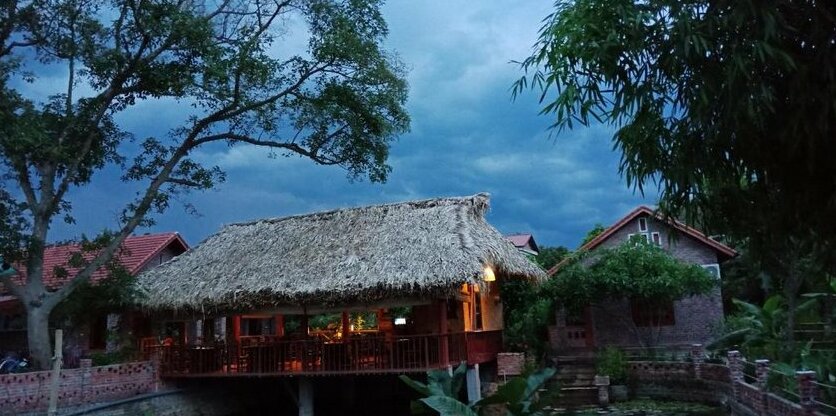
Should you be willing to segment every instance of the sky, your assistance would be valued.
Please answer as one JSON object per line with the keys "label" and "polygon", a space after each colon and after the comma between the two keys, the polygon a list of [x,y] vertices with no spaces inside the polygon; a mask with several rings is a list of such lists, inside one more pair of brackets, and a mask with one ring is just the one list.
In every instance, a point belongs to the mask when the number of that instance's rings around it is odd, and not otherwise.
{"label": "sky", "polygon": [[[385,184],[350,181],[339,167],[322,167],[300,158],[270,158],[265,150],[246,146],[205,150],[195,155],[196,159],[217,164],[227,172],[227,181],[213,190],[185,195],[162,215],[156,216],[156,225],[136,233],[178,231],[193,246],[229,223],[373,204],[487,192],[492,195],[488,221],[503,233],[532,233],[539,245],[577,247],[584,235],[597,223],[610,224],[639,204],[655,204],[655,195],[642,196],[632,191],[618,174],[619,154],[612,149],[612,129],[602,126],[582,127],[556,135],[549,134],[550,117],[540,115],[535,91],[513,100],[509,88],[522,74],[518,66],[510,61],[524,59],[531,51],[542,18],[549,14],[551,2],[512,1],[416,1],[391,1],[382,8],[390,30],[385,48],[396,51],[407,67],[410,92],[407,108],[412,120],[411,130],[392,144],[389,162],[393,170]],[[93,184],[71,193],[76,225],[55,224],[53,239],[66,239],[116,226],[120,208],[136,190],[118,181],[118,173],[107,170],[95,176]],[[176,124],[186,112],[178,103],[142,103],[117,118],[123,128],[138,135],[161,133]],[[183,203],[192,204],[198,213],[187,212]],[[46,79],[30,88],[50,84]]]}

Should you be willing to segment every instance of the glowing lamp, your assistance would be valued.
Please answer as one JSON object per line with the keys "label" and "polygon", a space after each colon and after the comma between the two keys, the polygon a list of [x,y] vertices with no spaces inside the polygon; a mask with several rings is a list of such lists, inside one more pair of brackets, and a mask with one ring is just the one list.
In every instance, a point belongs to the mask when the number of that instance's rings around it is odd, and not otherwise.
{"label": "glowing lamp", "polygon": [[493,269],[489,266],[484,267],[483,276],[484,281],[489,282],[495,281],[496,279]]}
{"label": "glowing lamp", "polygon": [[406,318],[403,317],[399,317],[394,320],[394,325],[406,325]]}

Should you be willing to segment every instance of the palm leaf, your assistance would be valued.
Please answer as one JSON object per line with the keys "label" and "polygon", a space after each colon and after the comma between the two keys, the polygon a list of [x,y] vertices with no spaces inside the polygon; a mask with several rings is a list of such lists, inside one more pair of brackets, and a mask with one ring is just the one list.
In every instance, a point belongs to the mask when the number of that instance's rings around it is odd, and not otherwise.
{"label": "palm leaf", "polygon": [[438,412],[442,416],[478,416],[470,407],[459,401],[450,397],[444,396],[431,396],[420,400],[422,402]]}

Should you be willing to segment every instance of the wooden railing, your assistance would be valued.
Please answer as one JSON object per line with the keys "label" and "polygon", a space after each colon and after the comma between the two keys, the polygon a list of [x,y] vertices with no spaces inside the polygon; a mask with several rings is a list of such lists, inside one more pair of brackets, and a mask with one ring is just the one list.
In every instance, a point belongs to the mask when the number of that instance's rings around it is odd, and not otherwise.
{"label": "wooden railing", "polygon": [[164,377],[246,375],[290,375],[307,374],[334,375],[338,374],[418,372],[455,365],[462,361],[473,363],[491,361],[501,349],[501,330],[464,333],[415,335],[386,335],[353,337],[337,342],[330,342],[317,339],[291,340],[272,338],[254,342],[250,340],[238,344],[206,346],[156,346],[146,350],[146,354],[159,353],[161,372]]}

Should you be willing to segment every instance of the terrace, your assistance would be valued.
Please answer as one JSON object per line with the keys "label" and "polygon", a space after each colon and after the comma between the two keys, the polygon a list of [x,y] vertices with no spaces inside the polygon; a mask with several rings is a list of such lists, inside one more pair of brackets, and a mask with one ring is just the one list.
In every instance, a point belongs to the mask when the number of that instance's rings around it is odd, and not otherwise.
{"label": "terrace", "polygon": [[236,343],[220,343],[212,345],[193,345],[147,346],[143,351],[149,355],[155,351],[159,353],[161,376],[168,378],[201,377],[331,375],[402,373],[420,373],[430,369],[443,368],[465,362],[471,365],[492,361],[502,349],[502,330],[442,334],[398,335],[377,333],[352,335],[339,340],[329,340],[319,337],[300,339],[272,336],[244,336]]}

